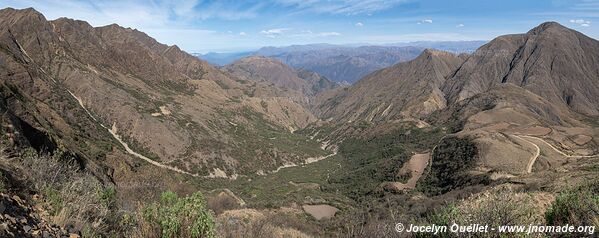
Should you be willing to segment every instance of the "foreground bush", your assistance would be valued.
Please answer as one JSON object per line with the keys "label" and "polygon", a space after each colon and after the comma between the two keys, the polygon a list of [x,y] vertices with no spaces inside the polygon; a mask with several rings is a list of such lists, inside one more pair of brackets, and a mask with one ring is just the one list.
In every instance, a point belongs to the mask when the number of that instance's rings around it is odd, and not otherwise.
{"label": "foreground bush", "polygon": [[169,191],[162,193],[160,201],[143,207],[138,215],[138,237],[161,237],[165,238],[184,237],[215,237],[214,229],[215,225],[212,215],[206,207],[205,201],[201,193],[197,192],[189,196],[183,197],[178,197],[176,193]]}
{"label": "foreground bush", "polygon": [[[508,225],[539,224],[543,224],[543,219],[541,209],[534,198],[537,194],[517,192],[510,189],[505,190],[489,191],[476,195],[466,200],[454,204],[450,204],[446,207],[428,215],[421,224],[425,225],[432,224],[446,226],[450,226],[455,223],[458,224],[477,224],[488,225],[491,227],[496,227]],[[490,233],[481,233],[471,234],[475,237],[501,237],[501,234],[492,232]],[[522,233],[511,233],[509,237],[532,237]],[[445,233],[437,235],[440,237],[455,237],[456,233]],[[419,237],[428,237],[427,234],[422,233],[415,236]]]}
{"label": "foreground bush", "polygon": [[567,224],[579,226],[583,225],[588,226],[599,226],[599,183],[596,182],[591,184],[582,186],[572,189],[567,190],[558,195],[555,200],[545,214],[545,218],[548,225],[563,225]]}
{"label": "foreground bush", "polygon": [[113,187],[106,187],[94,176],[88,172],[81,169],[73,156],[59,149],[50,155],[37,152],[31,148],[22,150],[19,157],[11,158],[10,166],[17,168],[12,170],[22,171],[22,175],[28,182],[23,185],[28,185],[30,191],[38,191],[43,199],[40,204],[47,209],[53,223],[63,227],[72,227],[76,230],[82,232],[85,237],[95,237],[99,234],[112,234],[120,232],[119,228],[114,226],[118,216],[114,208],[115,196],[116,192]]}

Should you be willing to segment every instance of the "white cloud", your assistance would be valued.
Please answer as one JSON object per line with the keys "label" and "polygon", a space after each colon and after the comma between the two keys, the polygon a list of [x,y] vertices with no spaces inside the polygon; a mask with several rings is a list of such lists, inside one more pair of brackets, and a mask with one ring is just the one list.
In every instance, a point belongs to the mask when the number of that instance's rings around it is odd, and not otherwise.
{"label": "white cloud", "polygon": [[314,32],[311,30],[307,30],[295,31],[290,28],[280,28],[276,29],[264,30],[259,33],[270,38],[280,38],[284,37],[289,38],[294,38],[311,39],[319,37],[331,37],[340,36],[342,33],[332,31],[330,32]]}
{"label": "white cloud", "polygon": [[285,34],[284,33],[290,30],[290,28],[277,28],[273,29],[265,30],[260,31],[260,34],[262,34],[266,36],[267,37],[272,38],[276,38],[281,36]]}
{"label": "white cloud", "polygon": [[330,36],[337,36],[341,35],[340,33],[336,32],[324,32],[320,33],[317,35],[325,37]]}
{"label": "white cloud", "polygon": [[407,0],[325,0],[327,1],[319,0],[271,0],[280,5],[294,7],[299,10],[321,13],[340,14],[352,15],[359,14],[371,14],[371,13],[388,9],[400,4],[409,1]]}
{"label": "white cloud", "polygon": [[364,26],[365,25],[361,22],[357,22],[355,25],[355,26],[360,27]]}
{"label": "white cloud", "polygon": [[425,23],[432,24],[433,22],[433,20],[431,19],[426,19],[421,21],[423,22],[421,23]]}
{"label": "white cloud", "polygon": [[463,24],[459,24],[455,26],[458,28],[460,28],[466,26]]}
{"label": "white cloud", "polygon": [[245,36],[248,35],[244,32],[240,32],[239,35],[241,36]]}
{"label": "white cloud", "polygon": [[408,34],[386,35],[369,35],[357,37],[357,42],[368,42],[374,44],[385,44],[402,42],[425,41],[451,41],[474,40],[479,40],[480,38],[471,37],[469,36],[457,33],[424,33],[420,34]]}
{"label": "white cloud", "polygon": [[575,19],[568,21],[571,23],[577,24],[583,27],[589,27],[591,23],[590,21],[582,19]]}

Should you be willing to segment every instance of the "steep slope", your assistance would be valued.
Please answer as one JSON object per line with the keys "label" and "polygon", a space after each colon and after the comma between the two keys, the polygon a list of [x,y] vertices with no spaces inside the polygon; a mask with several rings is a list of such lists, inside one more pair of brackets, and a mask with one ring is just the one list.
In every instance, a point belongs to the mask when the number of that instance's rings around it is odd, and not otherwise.
{"label": "steep slope", "polygon": [[478,151],[476,171],[484,173],[496,170],[511,174],[526,174],[536,170],[535,161],[539,160],[547,168],[564,162],[563,158],[539,153],[539,149],[546,145],[523,140],[524,136],[537,136],[572,155],[589,156],[596,154],[599,135],[596,130],[599,94],[599,42],[556,23],[543,23],[525,34],[501,36],[482,47],[472,54],[455,56],[451,54],[428,50],[412,61],[402,63],[370,74],[352,86],[321,95],[316,110],[318,116],[338,126],[335,132],[342,137],[348,134],[343,131],[354,131],[360,129],[360,134],[386,128],[392,128],[393,123],[407,119],[423,120],[458,137],[471,139],[477,146]]}
{"label": "steep slope", "polygon": [[445,77],[450,74],[462,63],[461,59],[450,53],[433,50],[425,50],[422,54],[412,61],[401,63],[385,69],[380,70],[367,76],[351,87],[339,90],[335,94],[323,96],[317,108],[318,114],[323,118],[332,118],[336,121],[355,121],[359,120],[374,121],[386,121],[404,118],[423,118],[435,111],[446,107],[444,95],[439,88],[445,81]]}
{"label": "steep slope", "polygon": [[223,67],[223,70],[244,79],[262,81],[272,84],[283,89],[288,89],[296,91],[305,96],[312,96],[323,91],[333,89],[337,84],[315,73],[303,70],[296,70],[284,64],[280,61],[276,59],[259,56],[252,56],[241,59]]}
{"label": "steep slope", "polygon": [[[316,142],[307,141],[289,132],[316,120],[305,108],[289,100],[273,99],[267,95],[280,90],[267,85],[233,77],[182,51],[177,46],[164,46],[140,31],[113,25],[95,28],[85,22],[62,18],[49,22],[39,13],[32,9],[18,10],[7,8],[0,11],[0,67],[3,111],[6,111],[5,126],[19,132],[31,131],[48,137],[46,142],[31,135],[23,143],[40,143],[40,148],[64,146],[82,156],[90,163],[113,152],[112,146],[123,150],[112,134],[116,134],[135,151],[162,164],[202,175],[224,171],[228,174],[247,173],[272,169],[289,162],[298,162],[306,158],[324,154]],[[273,142],[272,137],[280,138]]]}
{"label": "steep slope", "polygon": [[599,94],[599,42],[584,35],[553,22],[546,22],[524,34],[510,35],[498,37],[469,56],[465,63],[445,83],[443,90],[447,95],[449,107],[436,113],[430,121],[448,124],[453,132],[459,131],[458,135],[473,138],[480,150],[479,164],[488,170],[498,170],[513,174],[523,174],[530,173],[536,169],[535,161],[541,161],[543,169],[563,163],[565,158],[542,149],[543,154],[539,155],[539,148],[545,148],[546,144],[536,144],[535,141],[525,140],[523,136],[534,136],[553,143],[557,147],[582,156],[595,155],[599,136],[596,130]]}
{"label": "steep slope", "polygon": [[498,37],[475,52],[452,77],[443,88],[450,101],[454,102],[463,100],[502,84],[513,84],[530,91],[546,99],[551,103],[564,106],[576,112],[591,116],[599,116],[599,42],[580,33],[562,26],[554,22],[546,22],[524,34],[509,35]]}

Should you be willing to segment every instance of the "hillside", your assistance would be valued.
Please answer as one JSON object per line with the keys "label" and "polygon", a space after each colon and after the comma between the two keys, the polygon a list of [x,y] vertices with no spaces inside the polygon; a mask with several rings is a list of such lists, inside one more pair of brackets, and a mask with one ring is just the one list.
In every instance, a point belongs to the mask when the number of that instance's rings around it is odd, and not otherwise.
{"label": "hillside", "polygon": [[[2,105],[8,112],[5,116],[5,127],[9,125],[15,128],[15,134],[24,133],[26,138],[16,140],[24,145],[31,144],[51,150],[58,146],[64,146],[85,158],[85,163],[96,164],[98,158],[112,153],[125,144],[145,158],[190,174],[220,176],[274,169],[284,164],[324,154],[317,142],[305,141],[300,136],[288,133],[316,120],[308,110],[288,99],[270,97],[281,89],[257,82],[251,82],[228,75],[174,46],[167,46],[136,30],[115,25],[92,27],[86,22],[62,18],[48,22],[44,16],[32,9],[16,10],[8,8],[0,11],[0,25],[4,25],[0,34],[0,54],[2,81]],[[278,154],[278,159],[262,162],[273,153]],[[47,139],[43,139],[32,133],[45,134]],[[270,137],[279,137],[275,144]],[[299,146],[295,140],[302,141]]]}
{"label": "hillside", "polygon": [[251,56],[236,61],[231,64],[224,66],[223,70],[236,76],[251,81],[261,81],[286,90],[294,90],[307,97],[312,96],[323,91],[330,90],[336,87],[335,83],[315,73],[303,70],[296,70],[284,64],[276,59],[268,58],[260,56]]}
{"label": "hillside", "polygon": [[553,104],[567,107],[576,112],[591,116],[599,115],[598,101],[599,97],[599,72],[597,68],[599,61],[599,42],[580,33],[553,22],[546,22],[524,34],[509,35],[499,37],[480,48],[470,57],[448,82],[443,91],[447,93],[450,101],[460,101],[477,94],[482,93],[500,84],[513,84],[530,91],[546,99]]}
{"label": "hillside", "polygon": [[[476,144],[479,151],[477,169],[484,171],[498,170],[508,173],[522,173],[522,166],[534,153],[527,142],[520,139],[519,135],[540,136],[573,154],[592,155],[598,153],[595,147],[599,135],[594,127],[596,119],[599,75],[596,69],[599,54],[597,41],[553,22],[544,23],[525,34],[501,36],[482,47],[472,54],[456,56],[449,53],[427,50],[414,60],[396,65],[371,74],[350,87],[323,94],[318,99],[317,116],[334,124],[336,137],[342,138],[355,129],[351,124],[361,127],[372,127],[373,133],[381,133],[400,121],[415,121],[422,127],[441,126],[460,138],[471,138]],[[545,163],[555,164],[562,159],[548,156],[543,159]]]}
{"label": "hillside", "polygon": [[326,118],[331,118],[336,121],[354,121],[358,120],[375,121],[389,121],[404,118],[412,118],[421,119],[433,112],[446,107],[445,96],[439,89],[445,81],[445,77],[451,73],[462,63],[461,59],[450,53],[433,50],[426,50],[415,59],[407,62],[397,64],[391,67],[380,70],[367,76],[352,86],[344,90],[338,90],[337,94],[329,95],[322,97],[322,101],[317,108],[321,117]]}
{"label": "hillside", "polygon": [[[553,22],[544,23],[526,33],[500,36],[470,54],[412,47],[388,46],[343,47],[323,44],[263,48],[256,54],[218,68],[175,46],[163,44],[141,31],[113,24],[95,27],[84,21],[65,18],[49,20],[35,9],[0,9],[0,211],[0,237],[292,237],[519,236],[594,236],[592,232],[565,234],[545,232],[524,233],[412,234],[397,232],[398,224],[449,226],[453,224],[510,225],[599,226],[599,66],[599,41]],[[260,34],[274,41],[292,36],[292,28],[264,30]],[[445,47],[468,48],[478,42],[446,43]],[[234,34],[247,39],[254,36],[248,31]],[[432,18],[414,25],[434,24]],[[434,43],[418,42],[422,47]]]}

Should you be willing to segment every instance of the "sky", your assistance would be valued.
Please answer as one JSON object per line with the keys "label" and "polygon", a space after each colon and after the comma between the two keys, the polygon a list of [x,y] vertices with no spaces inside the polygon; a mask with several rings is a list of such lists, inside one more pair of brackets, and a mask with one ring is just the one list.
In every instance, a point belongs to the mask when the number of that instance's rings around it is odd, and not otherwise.
{"label": "sky", "polygon": [[33,7],[50,20],[62,17],[84,20],[96,27],[116,23],[124,27],[131,27],[144,32],[165,44],[176,45],[190,53],[223,52],[235,52],[256,49],[265,46],[281,46],[319,43],[342,44],[385,44],[416,41],[488,40],[500,35],[525,32],[545,21],[555,21],[599,40],[599,0],[457,0],[453,1],[441,0],[234,0],[108,0],[104,1],[84,0],[0,0],[0,8],[8,7],[21,8]]}

